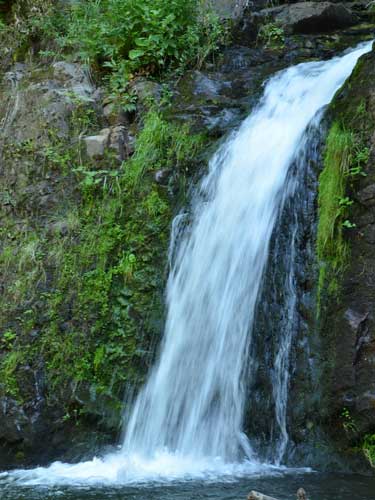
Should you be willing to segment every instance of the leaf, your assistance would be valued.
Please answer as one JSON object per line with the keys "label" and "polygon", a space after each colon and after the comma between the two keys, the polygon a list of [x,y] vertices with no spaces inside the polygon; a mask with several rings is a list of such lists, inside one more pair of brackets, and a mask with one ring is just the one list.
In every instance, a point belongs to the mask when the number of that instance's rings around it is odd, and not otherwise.
{"label": "leaf", "polygon": [[136,45],[142,47],[147,47],[149,45],[150,41],[148,38],[136,38],[135,41]]}
{"label": "leaf", "polygon": [[129,58],[132,60],[138,59],[138,58],[142,57],[145,53],[145,51],[141,49],[132,49],[134,50],[130,50],[129,54]]}

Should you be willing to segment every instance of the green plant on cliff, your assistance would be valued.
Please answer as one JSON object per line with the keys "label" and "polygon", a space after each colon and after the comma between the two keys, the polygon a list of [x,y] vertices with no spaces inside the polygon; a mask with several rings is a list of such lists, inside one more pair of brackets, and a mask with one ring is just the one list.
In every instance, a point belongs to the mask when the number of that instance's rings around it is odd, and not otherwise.
{"label": "green plant on cliff", "polygon": [[283,28],[279,26],[273,22],[268,22],[261,25],[257,37],[257,42],[263,44],[267,48],[271,48],[275,49],[283,47],[285,42],[285,34]]}
{"label": "green plant on cliff", "polygon": [[80,57],[91,60],[94,64],[101,65],[106,62],[115,63],[124,62],[119,68],[125,78],[140,71],[148,73],[157,73],[170,66],[186,65],[195,65],[202,62],[211,50],[215,50],[223,34],[219,21],[210,11],[201,9],[199,0],[172,0],[168,2],[161,0],[144,0],[137,2],[130,0],[100,0],[75,3],[72,8],[69,29],[64,42],[79,50]]}
{"label": "green plant on cliff", "polygon": [[362,449],[371,466],[375,468],[375,434],[369,434],[365,436],[362,446]]}
{"label": "green plant on cliff", "polygon": [[[0,269],[10,281],[17,284],[17,291],[9,288],[1,299],[3,338],[3,347],[0,359],[0,379],[6,383],[2,390],[20,401],[29,396],[23,389],[25,372],[21,369],[25,364],[36,369],[42,360],[47,384],[46,395],[51,404],[56,400],[65,405],[64,414],[79,410],[81,403],[65,399],[70,387],[81,385],[107,398],[114,411],[119,411],[125,384],[138,384],[147,368],[151,346],[161,333],[163,317],[163,290],[170,223],[176,198],[170,195],[180,188],[177,178],[192,175],[195,159],[204,145],[204,138],[190,133],[188,125],[179,125],[166,121],[158,110],[151,110],[145,118],[132,158],[120,165],[110,156],[99,167],[84,158],[77,143],[69,144],[54,142],[37,153],[46,157],[45,168],[60,172],[63,183],[77,187],[54,212],[47,224],[24,236],[12,230],[10,217],[3,218],[4,249]],[[164,187],[155,183],[154,176],[157,169],[166,169],[170,174],[170,185]],[[72,128],[78,130],[80,121],[74,115]],[[109,189],[108,175],[117,188]],[[22,223],[29,224],[32,213]]]}
{"label": "green plant on cliff", "polygon": [[333,123],[327,138],[324,160],[324,167],[319,178],[319,194],[318,201],[319,213],[317,237],[317,253],[320,267],[318,288],[319,296],[328,281],[328,293],[332,294],[337,293],[338,289],[337,277],[345,265],[348,255],[348,246],[344,237],[342,222],[344,222],[348,207],[352,202],[346,195],[346,176],[350,169],[351,161],[351,153],[353,145],[353,138],[351,134],[343,130],[338,123]]}
{"label": "green plant on cliff", "polygon": [[[366,176],[365,168],[370,156],[370,151],[366,144],[360,131],[355,133],[343,125],[344,122],[337,121],[332,124],[327,138],[324,156],[324,167],[319,178],[317,252],[319,264],[318,297],[318,315],[322,291],[326,291],[329,295],[338,297],[340,276],[348,261],[350,251],[346,236],[346,231],[354,229],[357,225],[349,219],[354,202],[347,193],[355,184],[359,178]],[[366,121],[366,109],[361,101],[354,112],[354,120]]]}

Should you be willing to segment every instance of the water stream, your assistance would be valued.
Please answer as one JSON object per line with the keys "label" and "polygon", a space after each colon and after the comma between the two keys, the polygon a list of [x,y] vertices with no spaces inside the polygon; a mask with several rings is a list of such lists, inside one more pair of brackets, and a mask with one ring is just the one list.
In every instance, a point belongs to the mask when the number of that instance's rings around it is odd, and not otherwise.
{"label": "water stream", "polygon": [[[129,483],[194,479],[208,480],[278,473],[284,470],[281,465],[288,443],[286,414],[288,401],[289,359],[295,303],[293,258],[295,225],[291,224],[288,273],[284,286],[288,289],[285,318],[278,342],[279,349],[272,373],[272,391],[275,404],[274,422],[279,430],[271,465],[262,463],[244,431],[244,410],[246,399],[251,399],[244,373],[251,373],[254,333],[254,316],[276,221],[287,197],[292,196],[296,185],[288,174],[291,166],[304,152],[308,125],[318,126],[322,108],[330,102],[336,91],[350,74],[360,56],[370,50],[372,44],[368,43],[329,61],[304,63],[281,72],[268,81],[258,106],[218,150],[211,160],[208,173],[202,181],[192,201],[189,222],[171,250],[171,268],[167,289],[167,317],[164,338],[157,361],[135,402],[130,416],[125,425],[126,431],[122,445],[117,453],[75,465],[56,463],[47,468],[15,471],[2,477],[27,485]],[[263,418],[253,413],[252,418]]]}

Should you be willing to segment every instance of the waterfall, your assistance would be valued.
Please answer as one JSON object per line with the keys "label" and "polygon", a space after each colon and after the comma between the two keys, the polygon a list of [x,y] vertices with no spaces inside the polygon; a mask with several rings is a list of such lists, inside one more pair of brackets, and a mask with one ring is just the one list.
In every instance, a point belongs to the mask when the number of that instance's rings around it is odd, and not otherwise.
{"label": "waterfall", "polygon": [[[304,152],[306,131],[311,122],[317,126],[323,107],[328,104],[353,69],[359,57],[372,48],[368,43],[329,61],[304,63],[281,72],[268,81],[262,98],[251,114],[218,150],[211,160],[208,173],[201,182],[192,201],[190,213],[182,234],[175,223],[176,244],[171,249],[171,269],[167,287],[167,315],[164,338],[157,361],[136,400],[126,426],[126,432],[120,452],[103,458],[75,465],[53,464],[49,468],[14,472],[28,482],[111,480],[131,481],[136,479],[202,476],[208,471],[219,476],[229,470],[231,474],[236,468],[228,468],[230,464],[246,464],[247,471],[262,466],[257,462],[256,453],[243,431],[244,405],[251,394],[247,393],[245,371],[255,363],[251,348],[256,330],[254,317],[274,227],[286,197],[293,194],[288,179],[290,168]],[[284,331],[280,332],[279,350],[273,372],[273,389],[280,440],[276,461],[281,462],[287,443],[286,413],[289,375],[289,357],[291,330],[286,321]],[[293,288],[293,270],[285,279],[285,286]],[[288,306],[293,314],[295,306],[292,292]],[[292,233],[290,255],[293,260],[294,238]],[[253,419],[264,418],[260,415],[251,415]]]}
{"label": "waterfall", "polygon": [[[253,361],[248,355],[255,327],[252,321],[268,253],[270,240],[283,197],[289,167],[303,152],[305,130],[321,108],[328,103],[350,73],[358,57],[370,48],[368,44],[342,57],[325,62],[305,63],[282,72],[270,80],[258,106],[235,134],[219,149],[210,162],[208,175],[203,179],[192,205],[192,223],[178,245],[167,287],[167,317],[165,335],[159,358],[136,402],[128,425],[123,447],[123,453],[137,453],[149,458],[162,449],[184,456],[201,457],[220,457],[229,462],[253,457],[251,446],[242,430],[245,398],[245,382],[242,376],[247,363]],[[288,355],[291,329],[286,325],[274,366],[274,391],[276,402],[276,417],[282,433],[281,456],[285,450],[287,435],[285,417],[288,380]],[[289,311],[293,314],[294,296],[290,293]],[[289,276],[284,286],[294,287]],[[292,237],[291,256],[294,251]]]}

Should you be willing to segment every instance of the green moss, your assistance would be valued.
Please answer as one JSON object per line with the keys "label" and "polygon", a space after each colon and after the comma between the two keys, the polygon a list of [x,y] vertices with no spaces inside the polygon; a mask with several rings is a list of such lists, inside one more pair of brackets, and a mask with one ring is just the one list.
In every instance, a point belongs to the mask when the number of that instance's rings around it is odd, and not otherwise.
{"label": "green moss", "polygon": [[[24,232],[17,230],[11,215],[3,219],[3,250],[0,254],[0,272],[3,279],[13,284],[1,299],[2,316],[0,326],[9,335],[4,335],[4,342],[10,342],[9,331],[15,332],[11,339],[12,343],[0,366],[0,379],[5,381],[5,391],[20,399],[27,398],[22,389],[22,377],[18,372],[18,366],[27,364],[36,369],[42,362],[47,384],[47,397],[51,404],[57,401],[64,405],[65,414],[76,413],[84,417],[87,409],[71,399],[71,387],[82,385],[90,387],[90,391],[108,397],[107,404],[118,411],[126,384],[139,384],[146,372],[153,345],[160,337],[163,321],[163,294],[170,223],[180,195],[185,197],[179,185],[186,186],[180,179],[192,176],[199,153],[205,143],[204,138],[191,134],[188,125],[180,126],[166,121],[157,110],[148,112],[138,138],[134,155],[120,166],[110,156],[99,165],[85,160],[78,145],[68,146],[54,138],[49,146],[37,152],[30,148],[30,155],[41,154],[43,159],[41,171],[43,175],[51,171],[59,173],[62,192],[68,192],[46,222]],[[154,182],[155,171],[165,168],[170,174],[169,186],[159,186]],[[72,129],[87,126],[73,116]],[[23,227],[36,220],[34,213],[24,218]],[[19,154],[24,161],[27,157],[25,148]]]}
{"label": "green moss", "polygon": [[318,303],[322,292],[325,287],[330,295],[337,295],[339,288],[338,276],[343,269],[347,261],[349,249],[343,233],[344,229],[342,225],[346,209],[344,201],[345,200],[347,177],[350,168],[353,139],[351,133],[344,131],[338,123],[334,123],[328,133],[324,158],[324,167],[319,179],[318,214],[317,249],[317,253],[319,264]]}

